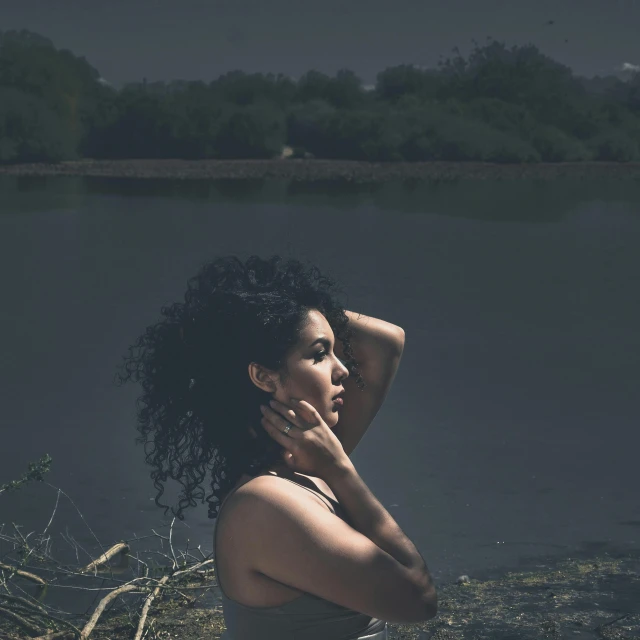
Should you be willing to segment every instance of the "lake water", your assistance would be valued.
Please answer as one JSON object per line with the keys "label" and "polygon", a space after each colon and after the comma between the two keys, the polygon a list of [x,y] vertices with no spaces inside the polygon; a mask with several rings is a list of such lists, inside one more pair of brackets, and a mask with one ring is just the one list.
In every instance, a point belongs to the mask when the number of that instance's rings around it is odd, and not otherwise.
{"label": "lake water", "polygon": [[[19,178],[0,176],[1,397],[0,484],[19,477],[30,462],[49,452],[54,460],[46,481],[68,493],[85,519],[63,495],[50,531],[58,556],[71,553],[65,531],[95,556],[98,547],[89,527],[104,545],[166,531],[169,519],[153,504],[154,490],[141,446],[134,443],[136,385],[115,386],[113,378],[122,356],[144,328],[160,319],[159,307],[182,299],[187,281],[202,263],[218,255],[285,254],[310,260],[342,283],[349,295],[349,309],[388,320],[405,328],[406,344],[401,366],[388,398],[352,457],[364,480],[420,550],[437,581],[449,581],[464,573],[477,578],[547,556],[640,546],[639,398],[640,372],[640,182],[458,182],[450,184],[389,184],[364,187],[260,181],[196,182],[66,178]],[[45,529],[56,503],[55,489],[36,484],[0,497],[0,518],[5,536],[13,533],[11,522],[23,525],[22,534]],[[185,512],[186,520],[173,528],[177,547],[211,551],[213,525],[205,504]],[[170,488],[161,501],[176,499],[179,491]]]}

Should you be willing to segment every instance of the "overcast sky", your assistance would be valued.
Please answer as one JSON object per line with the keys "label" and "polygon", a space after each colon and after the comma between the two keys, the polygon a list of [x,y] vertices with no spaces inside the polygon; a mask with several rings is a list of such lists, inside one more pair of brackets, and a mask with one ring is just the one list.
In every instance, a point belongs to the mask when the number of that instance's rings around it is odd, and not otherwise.
{"label": "overcast sky", "polygon": [[374,84],[377,72],[405,62],[435,68],[440,54],[447,57],[456,44],[464,56],[473,48],[472,38],[485,45],[487,36],[504,41],[509,46],[531,42],[548,55],[572,68],[576,74],[588,76],[614,74],[623,63],[640,64],[640,0],[0,0],[0,30],[27,28],[53,40],[55,47],[71,49],[76,55],[84,55],[106,80],[117,86],[126,81],[183,79],[211,81],[229,70],[282,73],[296,78],[312,68],[333,75],[341,68],[352,69],[368,84]]}

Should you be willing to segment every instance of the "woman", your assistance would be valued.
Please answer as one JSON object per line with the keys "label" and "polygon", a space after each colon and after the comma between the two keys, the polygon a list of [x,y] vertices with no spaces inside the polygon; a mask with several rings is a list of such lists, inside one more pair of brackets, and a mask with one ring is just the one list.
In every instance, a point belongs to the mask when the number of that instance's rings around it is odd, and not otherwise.
{"label": "woman", "polygon": [[401,327],[346,311],[336,297],[336,282],[294,259],[251,257],[244,263],[234,257],[221,257],[206,265],[189,281],[185,301],[162,309],[165,320],[148,328],[134,346],[142,352],[127,359],[125,379],[140,381],[144,390],[138,415],[139,443],[154,443],[146,461],[155,467],[151,475],[158,493],[156,505],[170,509],[158,501],[167,477],[178,480],[184,487],[176,517],[198,497],[203,502],[202,481],[210,468],[209,518],[215,518],[214,551],[228,640],[276,639],[281,640],[386,639],[387,621],[408,623],[429,619],[437,613],[437,598],[431,575],[418,551],[362,481],[349,457],[381,406],[396,373],[404,345],[404,333]]}

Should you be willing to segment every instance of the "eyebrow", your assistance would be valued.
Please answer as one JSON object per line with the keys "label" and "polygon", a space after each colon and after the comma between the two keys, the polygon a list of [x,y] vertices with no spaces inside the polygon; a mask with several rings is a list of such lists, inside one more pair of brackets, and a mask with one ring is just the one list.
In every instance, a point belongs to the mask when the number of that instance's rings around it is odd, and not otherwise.
{"label": "eyebrow", "polygon": [[330,345],[330,341],[325,337],[320,337],[308,346],[312,348],[315,344],[319,343],[323,344],[328,349]]}

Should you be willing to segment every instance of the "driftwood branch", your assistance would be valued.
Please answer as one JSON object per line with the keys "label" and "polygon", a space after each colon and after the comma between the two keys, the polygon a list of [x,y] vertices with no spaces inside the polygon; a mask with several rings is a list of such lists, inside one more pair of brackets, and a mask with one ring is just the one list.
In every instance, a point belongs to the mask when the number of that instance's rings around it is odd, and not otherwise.
{"label": "driftwood branch", "polygon": [[106,564],[111,558],[119,553],[128,553],[130,549],[128,544],[121,542],[114,545],[98,558],[87,565],[87,566],[80,570],[81,573],[86,573],[94,570],[98,567]]}
{"label": "driftwood branch", "polygon": [[158,585],[146,600],[142,610],[139,623],[134,640],[141,640],[142,635],[149,608],[150,608],[151,604],[160,591],[161,587],[168,581],[169,577],[168,575],[163,577]]}
{"label": "driftwood branch", "polygon": [[99,618],[107,604],[123,593],[136,590],[140,588],[140,585],[129,583],[107,594],[100,602],[90,619],[82,630],[80,636],[80,640],[85,640],[89,637]]}
{"label": "driftwood branch", "polygon": [[46,586],[46,581],[40,577],[36,575],[29,572],[24,571],[13,566],[2,563],[0,563],[0,569],[14,573],[19,576],[36,583],[42,586]]}

